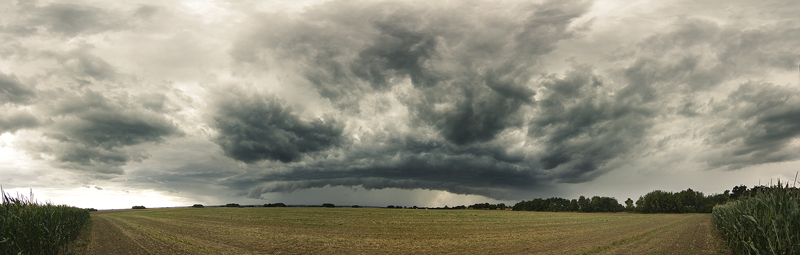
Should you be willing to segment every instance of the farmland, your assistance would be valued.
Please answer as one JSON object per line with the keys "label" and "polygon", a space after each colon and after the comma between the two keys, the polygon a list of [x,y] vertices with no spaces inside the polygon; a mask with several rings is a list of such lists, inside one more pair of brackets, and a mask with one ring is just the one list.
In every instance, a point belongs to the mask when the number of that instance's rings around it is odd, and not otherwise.
{"label": "farmland", "polygon": [[718,254],[723,250],[723,243],[714,230],[709,214],[552,213],[475,210],[430,210],[355,208],[175,208],[165,209],[103,211],[92,213],[93,227],[89,254],[204,254],[323,253],[460,253],[623,254]]}

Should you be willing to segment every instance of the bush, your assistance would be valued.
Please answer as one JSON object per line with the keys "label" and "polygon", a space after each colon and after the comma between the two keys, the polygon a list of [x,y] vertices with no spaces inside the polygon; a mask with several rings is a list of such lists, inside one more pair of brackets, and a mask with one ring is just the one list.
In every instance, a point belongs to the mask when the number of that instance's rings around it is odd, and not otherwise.
{"label": "bush", "polygon": [[335,205],[331,203],[325,203],[321,205],[323,206],[321,207],[328,207],[332,208],[336,206]]}
{"label": "bush", "polygon": [[235,203],[228,203],[230,204],[226,204],[225,207],[241,207],[239,204]]}
{"label": "bush", "polygon": [[285,207],[287,206],[283,203],[271,203],[263,205],[263,207]]}
{"label": "bush", "polygon": [[762,189],[753,197],[743,197],[721,206],[714,207],[712,214],[715,225],[722,235],[730,249],[737,254],[800,254],[800,204],[800,191],[794,188],[782,187],[779,182],[778,186]]}
{"label": "bush", "polygon": [[146,207],[144,206],[133,206],[132,209],[146,209]]}
{"label": "bush", "polygon": [[99,211],[97,209],[93,208],[87,208],[86,210],[90,211],[88,212]]}
{"label": "bush", "polygon": [[362,206],[357,205],[353,205],[350,207],[355,208],[359,208]]}
{"label": "bush", "polygon": [[16,198],[11,198],[4,192],[0,191],[2,195],[2,204],[0,204],[0,254],[58,254],[60,250],[65,251],[67,244],[75,239],[80,232],[84,224],[88,222],[90,215],[88,210],[64,205],[38,204],[31,199],[20,196]]}
{"label": "bush", "polygon": [[194,208],[203,208],[205,207],[201,204],[195,204],[191,207]]}

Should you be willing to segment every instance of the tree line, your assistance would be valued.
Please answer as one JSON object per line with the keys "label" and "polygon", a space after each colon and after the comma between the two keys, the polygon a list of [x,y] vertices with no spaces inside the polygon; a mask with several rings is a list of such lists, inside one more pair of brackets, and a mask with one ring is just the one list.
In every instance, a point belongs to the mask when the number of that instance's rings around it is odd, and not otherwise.
{"label": "tree line", "polygon": [[512,208],[515,211],[576,212],[624,212],[622,211],[645,213],[711,213],[714,206],[724,204],[731,200],[752,196],[769,188],[764,186],[757,186],[750,189],[743,185],[733,187],[733,192],[727,190],[721,194],[706,195],[701,192],[689,189],[678,192],[671,192],[656,190],[639,197],[635,203],[630,197],[625,201],[625,205],[620,204],[616,198],[596,196],[589,198],[581,196],[577,199],[569,199],[554,197],[545,199],[539,198],[527,201],[524,200],[515,204]]}
{"label": "tree line", "polygon": [[556,197],[545,199],[538,198],[528,201],[522,201],[516,204],[512,208],[513,211],[536,211],[559,212],[620,212],[626,210],[615,198],[595,196],[588,198],[580,195],[579,199],[568,199]]}

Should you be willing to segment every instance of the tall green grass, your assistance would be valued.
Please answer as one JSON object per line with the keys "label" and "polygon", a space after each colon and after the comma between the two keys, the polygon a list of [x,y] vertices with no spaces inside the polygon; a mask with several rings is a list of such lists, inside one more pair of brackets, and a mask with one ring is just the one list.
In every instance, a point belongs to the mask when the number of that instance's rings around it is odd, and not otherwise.
{"label": "tall green grass", "polygon": [[31,198],[20,196],[14,198],[1,191],[2,195],[2,203],[0,207],[0,254],[58,254],[60,250],[64,250],[69,242],[75,239],[80,232],[83,226],[90,218],[89,210],[63,205],[54,205],[50,203],[41,204],[37,203]]}
{"label": "tall green grass", "polygon": [[715,224],[731,250],[738,254],[800,254],[800,193],[797,189],[779,185],[767,188],[761,191],[753,197],[744,198],[719,206],[714,207],[712,214]]}

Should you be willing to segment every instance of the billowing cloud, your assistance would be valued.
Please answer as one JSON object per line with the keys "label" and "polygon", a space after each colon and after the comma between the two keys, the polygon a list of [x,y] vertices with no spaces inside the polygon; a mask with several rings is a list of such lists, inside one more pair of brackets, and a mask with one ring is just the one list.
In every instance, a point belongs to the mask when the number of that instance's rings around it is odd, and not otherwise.
{"label": "billowing cloud", "polygon": [[262,160],[277,160],[283,162],[288,162],[300,160],[303,154],[324,150],[343,142],[342,135],[344,124],[331,117],[305,120],[296,113],[294,109],[275,97],[250,92],[233,90],[220,95],[216,104],[217,111],[214,115],[213,120],[219,134],[214,140],[229,157],[245,162],[250,163]]}
{"label": "billowing cloud", "polygon": [[121,173],[120,166],[147,158],[147,153],[130,147],[141,144],[162,142],[167,137],[181,134],[180,130],[171,121],[156,113],[148,111],[123,97],[112,100],[101,94],[91,90],[85,90],[77,92],[49,91],[45,96],[57,99],[38,105],[49,117],[49,121],[41,130],[41,138],[30,142],[25,146],[32,154],[52,158],[52,162],[58,166],[71,169],[97,171],[104,173]]}
{"label": "billowing cloud", "polygon": [[[728,180],[752,178],[765,168],[785,170],[800,159],[798,77],[800,26],[795,17],[800,5],[777,1],[666,1],[655,4],[600,0],[590,1],[352,1],[272,2],[186,1],[178,4],[144,1],[97,6],[82,0],[46,2],[18,1],[0,13],[0,130],[5,158],[23,158],[13,166],[21,169],[34,165],[60,182],[103,189],[87,189],[98,192],[154,190],[170,196],[209,197],[221,194],[258,199],[322,190],[385,190],[478,195],[496,199],[528,199],[545,194],[596,194],[585,186],[608,190],[630,185],[637,195],[663,183],[655,175],[668,179],[722,176]],[[12,181],[35,183],[31,170],[24,175]],[[714,182],[704,187],[731,186]]]}
{"label": "billowing cloud", "polygon": [[749,82],[742,85],[735,91],[730,94],[726,100],[715,104],[713,114],[722,117],[722,121],[708,130],[712,134],[706,141],[711,147],[722,148],[719,154],[712,156],[708,156],[708,163],[713,167],[726,166],[731,169],[736,169],[751,165],[797,160],[800,156],[800,149],[797,144],[792,142],[800,139],[800,91],[795,88],[791,88],[761,83]]}
{"label": "billowing cloud", "polygon": [[87,5],[69,4],[56,3],[41,7],[32,7],[26,8],[32,12],[35,13],[31,19],[31,24],[44,26],[48,31],[67,36],[75,36],[81,34],[93,34],[115,29],[124,25],[124,22],[116,15],[97,7]]}
{"label": "billowing cloud", "polygon": [[[574,20],[588,10],[591,4],[586,2],[530,4],[519,3],[501,8],[487,3],[466,3],[455,7],[433,4],[410,5],[396,2],[358,3],[333,2],[310,9],[296,17],[286,17],[282,14],[263,14],[253,18],[261,24],[243,36],[230,53],[235,59],[246,62],[259,61],[258,56],[278,56],[277,63],[296,65],[300,76],[313,85],[321,96],[330,100],[337,109],[349,112],[359,112],[361,99],[365,94],[385,92],[408,79],[418,92],[402,101],[418,120],[435,127],[450,141],[461,145],[489,141],[508,127],[519,127],[523,121],[519,109],[526,104],[530,104],[535,93],[530,86],[531,78],[537,74],[537,58],[555,49],[558,41],[571,38],[576,35]],[[270,63],[274,60],[260,60]]]}
{"label": "billowing cloud", "polygon": [[15,76],[11,75],[11,76],[1,73],[0,74],[0,101],[4,104],[25,104],[29,102],[36,97],[35,90],[26,85],[21,83]]}

